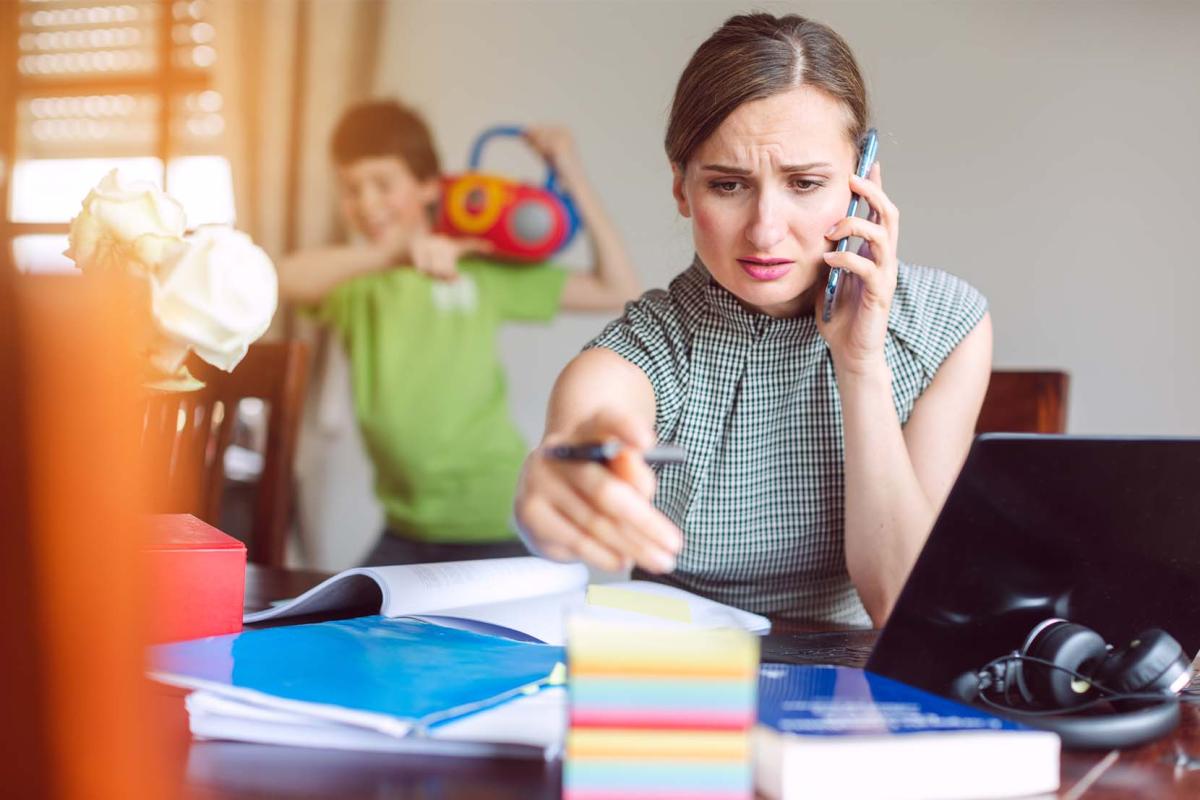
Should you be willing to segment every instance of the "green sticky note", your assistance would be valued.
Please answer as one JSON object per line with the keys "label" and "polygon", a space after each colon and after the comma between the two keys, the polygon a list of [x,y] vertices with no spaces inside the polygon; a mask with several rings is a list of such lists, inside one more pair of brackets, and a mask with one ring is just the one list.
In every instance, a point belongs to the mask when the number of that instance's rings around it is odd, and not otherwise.
{"label": "green sticky note", "polygon": [[558,686],[565,685],[567,680],[567,670],[566,665],[562,662],[558,662],[551,672],[547,680],[548,686]]}
{"label": "green sticky note", "polygon": [[586,599],[589,605],[618,609],[688,624],[692,623],[692,616],[690,607],[686,600],[600,584],[588,586]]}
{"label": "green sticky note", "polygon": [[546,687],[565,686],[567,681],[567,668],[564,662],[557,662],[544,680],[539,681],[520,687],[520,691],[526,695],[534,695]]}

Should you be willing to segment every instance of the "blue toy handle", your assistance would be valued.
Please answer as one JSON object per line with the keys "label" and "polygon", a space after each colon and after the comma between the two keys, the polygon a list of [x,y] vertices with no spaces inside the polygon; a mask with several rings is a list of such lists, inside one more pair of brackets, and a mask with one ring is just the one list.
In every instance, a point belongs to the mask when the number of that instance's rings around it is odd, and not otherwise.
{"label": "blue toy handle", "polygon": [[[498,125],[484,130],[477,138],[472,147],[467,168],[472,171],[479,171],[481,162],[483,148],[491,139],[499,137],[510,137],[523,138],[525,133],[525,127],[514,125]],[[558,186],[558,179],[557,172],[553,164],[547,162],[548,173],[543,187],[561,199],[566,209],[570,222],[570,230],[575,232],[581,225],[581,220],[574,204],[569,194]]]}
{"label": "blue toy handle", "polygon": [[[468,167],[472,171],[479,171],[481,163],[483,147],[491,140],[498,137],[506,137],[523,138],[526,130],[522,127],[513,125],[499,125],[487,129],[478,136],[472,147]],[[548,172],[544,187],[549,190],[561,193],[557,186],[557,173],[553,165],[547,162]]]}
{"label": "blue toy handle", "polygon": [[524,137],[524,128],[512,125],[499,125],[484,130],[476,139],[472,147],[467,168],[471,171],[478,171],[482,157],[483,148],[488,141],[497,137]]}

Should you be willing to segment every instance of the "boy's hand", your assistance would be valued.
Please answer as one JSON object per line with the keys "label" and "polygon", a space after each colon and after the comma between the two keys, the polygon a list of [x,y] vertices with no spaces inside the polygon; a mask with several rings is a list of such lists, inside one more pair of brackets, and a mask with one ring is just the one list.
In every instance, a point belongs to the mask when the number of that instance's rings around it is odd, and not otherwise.
{"label": "boy's hand", "polygon": [[421,234],[414,237],[411,243],[411,251],[408,259],[414,268],[436,280],[452,282],[458,279],[459,275],[457,267],[459,259],[471,253],[486,254],[493,252],[494,246],[484,239],[466,238],[453,238],[438,234]]}
{"label": "boy's hand", "polygon": [[547,125],[537,125],[526,128],[524,136],[531,147],[554,166],[561,174],[567,189],[582,171],[582,163],[579,157],[572,133],[566,127]]}

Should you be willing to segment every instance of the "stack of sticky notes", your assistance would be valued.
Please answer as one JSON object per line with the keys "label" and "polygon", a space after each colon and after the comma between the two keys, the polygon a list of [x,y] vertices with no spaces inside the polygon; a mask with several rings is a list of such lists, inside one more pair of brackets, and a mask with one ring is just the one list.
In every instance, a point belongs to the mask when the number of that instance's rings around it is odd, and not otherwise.
{"label": "stack of sticky notes", "polygon": [[585,614],[573,616],[567,623],[569,722],[564,769],[564,800],[639,800],[643,798],[694,798],[698,800],[747,800],[752,797],[750,731],[756,719],[756,692],[759,649],[756,636],[739,629],[702,629],[687,625],[621,624]]}

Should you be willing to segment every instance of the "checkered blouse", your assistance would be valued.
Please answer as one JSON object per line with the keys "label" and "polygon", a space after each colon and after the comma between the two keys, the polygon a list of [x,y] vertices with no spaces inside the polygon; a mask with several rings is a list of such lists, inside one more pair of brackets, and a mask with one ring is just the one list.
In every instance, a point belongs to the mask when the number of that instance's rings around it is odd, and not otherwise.
{"label": "checkered blouse", "polygon": [[[665,290],[648,291],[586,347],[607,347],[645,371],[656,395],[656,430],[660,441],[686,447],[688,463],[660,468],[656,505],[680,526],[686,539],[675,572],[665,579],[686,589],[758,613],[850,624],[871,623],[847,572],[844,553],[844,466],[841,404],[830,351],[817,330],[815,317],[775,318],[747,310],[711,277],[698,259]],[[894,401],[902,425],[945,358],[985,315],[986,299],[965,282],[940,270],[901,263],[885,344],[885,358],[891,369]]]}

